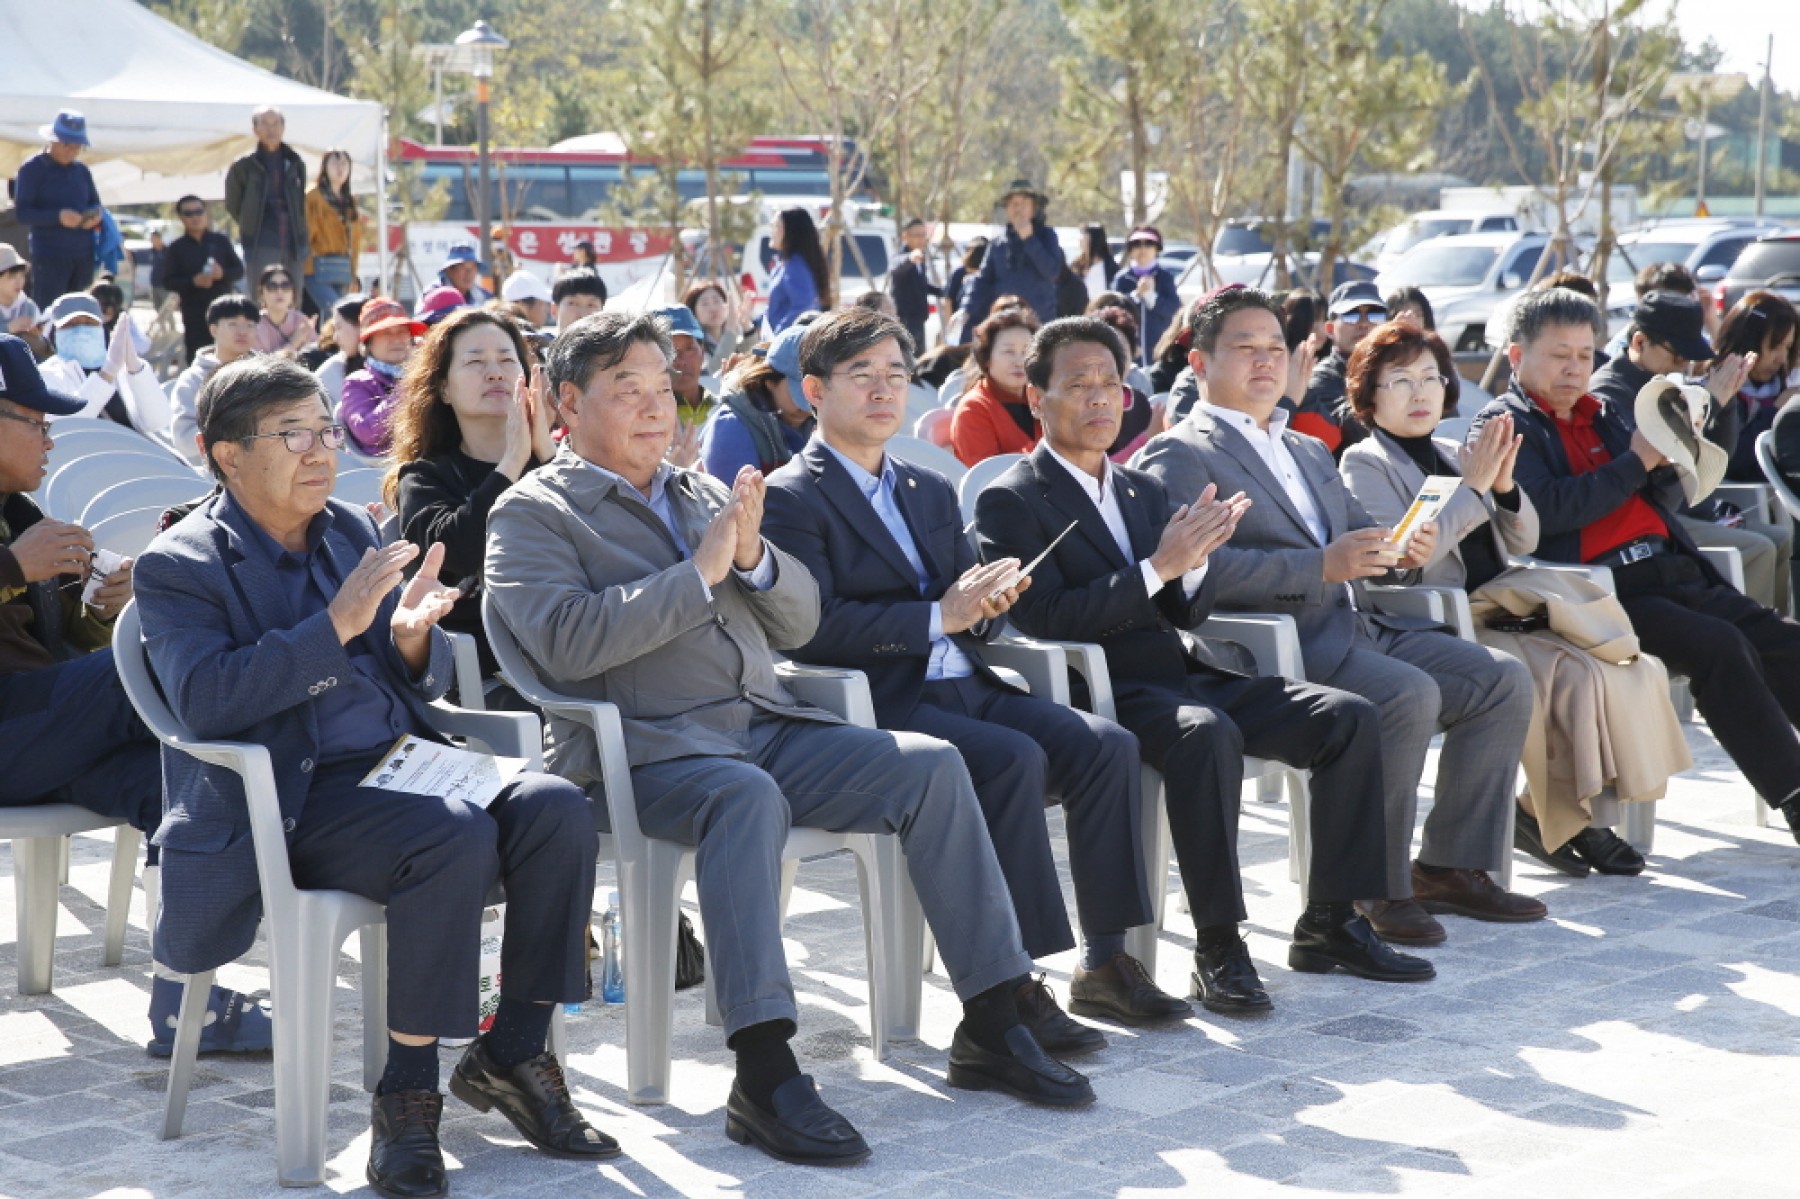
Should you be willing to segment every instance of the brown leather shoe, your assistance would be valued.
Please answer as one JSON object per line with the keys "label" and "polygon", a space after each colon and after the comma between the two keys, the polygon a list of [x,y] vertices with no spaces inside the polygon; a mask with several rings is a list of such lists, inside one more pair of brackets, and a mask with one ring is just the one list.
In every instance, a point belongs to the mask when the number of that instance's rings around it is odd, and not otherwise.
{"label": "brown leather shoe", "polygon": [[1355,909],[1366,918],[1378,936],[1391,943],[1418,946],[1442,944],[1447,937],[1444,928],[1415,899],[1395,900],[1355,900]]}
{"label": "brown leather shoe", "polygon": [[1070,985],[1071,1010],[1077,1014],[1118,1020],[1127,1024],[1136,1025],[1185,1018],[1194,1014],[1187,1002],[1161,990],[1140,962],[1126,953],[1119,952],[1103,965],[1090,972],[1077,966]]}
{"label": "brown leather shoe", "polygon": [[1485,871],[1459,868],[1442,873],[1427,873],[1415,862],[1412,869],[1412,881],[1415,900],[1426,912],[1459,915],[1482,921],[1520,923],[1541,920],[1547,916],[1547,906],[1535,898],[1507,891],[1494,882]]}

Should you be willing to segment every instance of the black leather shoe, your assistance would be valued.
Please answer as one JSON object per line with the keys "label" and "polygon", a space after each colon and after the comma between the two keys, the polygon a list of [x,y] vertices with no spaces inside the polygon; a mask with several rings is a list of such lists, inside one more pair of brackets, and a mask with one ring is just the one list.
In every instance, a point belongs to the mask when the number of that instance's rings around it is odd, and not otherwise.
{"label": "black leather shoe", "polygon": [[810,1075],[799,1075],[778,1086],[771,1095],[772,1113],[760,1108],[734,1081],[726,1107],[726,1136],[736,1144],[753,1145],[777,1160],[798,1165],[840,1166],[857,1164],[870,1157],[870,1147],[848,1120],[824,1103]]}
{"label": "black leather shoe", "polygon": [[1796,791],[1784,801],[1774,806],[1784,817],[1796,841],[1800,843],[1800,791]]}
{"label": "black leather shoe", "polygon": [[959,1023],[949,1050],[948,1085],[967,1090],[1000,1090],[1023,1100],[1048,1106],[1071,1107],[1090,1105],[1096,1098],[1086,1077],[1050,1057],[1022,1024],[1009,1028],[1004,1036],[1010,1053],[997,1054],[978,1045]]}
{"label": "black leather shoe", "polygon": [[1077,967],[1071,981],[1071,1010],[1082,1015],[1113,1019],[1134,1026],[1187,1018],[1194,1013],[1187,1001],[1161,990],[1140,961],[1121,951],[1103,965],[1091,971]]}
{"label": "black leather shoe", "polygon": [[444,1097],[436,1091],[414,1090],[373,1096],[371,1120],[371,1149],[365,1177],[376,1192],[388,1199],[434,1199],[448,1194],[447,1175],[439,1143],[438,1133]]}
{"label": "black leather shoe", "polygon": [[1195,971],[1191,974],[1192,994],[1209,1011],[1226,1015],[1259,1015],[1271,1011],[1273,1006],[1241,937],[1234,936],[1228,941],[1203,943],[1195,952]]}
{"label": "black leather shoe", "polygon": [[1541,828],[1534,815],[1520,807],[1515,818],[1514,847],[1555,870],[1572,877],[1582,878],[1590,875],[1590,868],[1567,843],[1554,851],[1549,850],[1544,843]]}
{"label": "black leather shoe", "polygon": [[592,1127],[574,1105],[556,1057],[547,1051],[508,1070],[501,1070],[486,1052],[484,1038],[477,1038],[467,1049],[451,1076],[450,1089],[457,1097],[483,1113],[496,1107],[525,1139],[536,1148],[553,1156],[581,1160],[602,1160],[620,1156],[621,1148],[615,1139]]}
{"label": "black leather shoe", "polygon": [[1364,916],[1357,914],[1338,922],[1315,921],[1304,913],[1296,925],[1289,953],[1289,966],[1295,971],[1309,973],[1328,973],[1339,968],[1359,977],[1375,981],[1408,982],[1426,981],[1436,976],[1431,962],[1398,951],[1381,939]]}
{"label": "black leather shoe", "polygon": [[[1094,1052],[1107,1047],[1108,1041],[1102,1032],[1074,1020],[1060,1008],[1042,975],[1031,978],[1016,994],[1016,1005],[1020,1021],[1028,1028],[1041,1048],[1055,1056],[1073,1056]],[[1072,987],[1072,1009],[1082,1010]]]}
{"label": "black leather shoe", "polygon": [[1646,860],[1628,843],[1609,828],[1587,828],[1576,834],[1566,847],[1595,870],[1606,875],[1637,875],[1645,869]]}

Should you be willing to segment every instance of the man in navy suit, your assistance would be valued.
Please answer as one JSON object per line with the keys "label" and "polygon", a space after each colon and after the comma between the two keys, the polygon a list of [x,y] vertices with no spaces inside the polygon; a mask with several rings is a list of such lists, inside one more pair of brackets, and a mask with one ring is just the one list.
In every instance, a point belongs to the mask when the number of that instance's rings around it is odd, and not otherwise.
{"label": "man in navy suit", "polygon": [[[817,321],[800,344],[801,383],[820,424],[802,453],[768,479],[766,533],[819,579],[822,612],[816,634],[794,654],[802,661],[859,669],[867,673],[880,726],[936,736],[957,746],[969,771],[1010,890],[1026,952],[1036,959],[1075,947],[1042,813],[1047,801],[1064,805],[1084,951],[1070,988],[1073,1010],[1139,1024],[1189,1015],[1187,1003],[1163,992],[1124,947],[1125,930],[1152,920],[1140,849],[1137,739],[1112,722],[1026,694],[1000,680],[983,662],[981,646],[1001,630],[1005,612],[1030,580],[1019,579],[1016,559],[980,565],[962,528],[956,493],[944,476],[888,456],[884,445],[900,428],[913,361],[911,337],[897,320],[857,308]],[[1068,1018],[1039,977],[1019,988],[1019,1014],[1046,1050],[1068,1054],[1094,1051],[1107,1043],[1099,1032]]]}
{"label": "man in navy suit", "polygon": [[[1222,550],[1249,506],[1241,495],[1220,501],[1211,486],[1175,509],[1155,477],[1111,464],[1107,455],[1122,418],[1126,348],[1109,326],[1091,318],[1067,318],[1041,328],[1027,358],[1028,400],[1045,430],[1045,442],[979,494],[975,525],[984,558],[1036,557],[1072,519],[1078,528],[1052,548],[1014,612],[1017,627],[1035,637],[1101,643],[1106,653],[1121,722],[1141,739],[1145,759],[1162,771],[1171,837],[1196,927],[1194,986],[1209,1010],[1244,1013],[1271,1007],[1236,926],[1245,918],[1236,842],[1244,755],[1270,758],[1313,771],[1308,903],[1294,930],[1289,961],[1294,970],[1324,973],[1338,968],[1377,981],[1414,981],[1432,978],[1433,966],[1384,944],[1351,903],[1384,886],[1382,767],[1376,708],[1346,692],[1272,676],[1249,677],[1215,667],[1183,635],[1207,618],[1221,585]],[[1212,520],[1221,507],[1230,513],[1222,527]]]}
{"label": "man in navy suit", "polygon": [[[136,564],[136,593],[148,655],[175,715],[199,738],[250,741],[269,748],[294,880],[300,888],[347,890],[386,905],[388,924],[388,1063],[373,1103],[369,1181],[386,1196],[443,1196],[448,1185],[437,1134],[442,1111],[436,1038],[472,1036],[476,1030],[480,918],[494,883],[504,883],[507,901],[501,1002],[491,1030],[473,1042],[455,1069],[451,1090],[483,1111],[497,1105],[529,1142],[554,1155],[589,1160],[617,1156],[618,1143],[589,1125],[573,1105],[556,1059],[544,1047],[553,1004],[587,996],[586,945],[597,845],[590,804],[577,786],[543,774],[521,773],[487,806],[359,785],[403,734],[434,738],[425,706],[445,694],[452,672],[450,642],[437,625],[456,595],[437,582],[444,549],[434,544],[402,592],[402,574],[419,550],[405,541],[384,547],[366,511],[329,499],[346,430],[333,422],[315,376],[289,361],[254,356],[223,368],[209,380],[199,399],[203,453],[224,490],[157,539]],[[164,758],[167,811],[154,839],[163,849],[163,907],[155,935],[158,958],[182,974],[216,968],[250,948],[261,912],[258,878],[241,781],[228,770],[170,751]]]}

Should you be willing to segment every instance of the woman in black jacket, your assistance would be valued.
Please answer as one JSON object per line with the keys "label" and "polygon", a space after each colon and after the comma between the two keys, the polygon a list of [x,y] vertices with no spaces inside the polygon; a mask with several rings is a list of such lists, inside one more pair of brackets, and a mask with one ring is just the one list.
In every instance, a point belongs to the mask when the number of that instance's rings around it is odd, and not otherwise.
{"label": "woman in black jacket", "polygon": [[481,623],[479,586],[484,557],[487,516],[494,502],[512,484],[556,454],[551,432],[551,407],[541,368],[532,369],[533,359],[517,325],[500,314],[464,308],[433,328],[415,353],[400,384],[384,497],[399,516],[401,536],[424,549],[439,541],[446,547],[440,580],[464,592],[442,624],[446,630],[476,637],[485,675],[496,669]]}

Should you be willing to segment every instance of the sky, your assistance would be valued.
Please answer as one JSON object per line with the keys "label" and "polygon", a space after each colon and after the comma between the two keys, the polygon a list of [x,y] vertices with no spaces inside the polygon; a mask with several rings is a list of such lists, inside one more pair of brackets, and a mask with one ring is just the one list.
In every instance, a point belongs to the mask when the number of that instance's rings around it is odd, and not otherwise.
{"label": "sky", "polygon": [[1776,87],[1791,93],[1800,93],[1800,0],[1677,0],[1677,21],[1685,41],[1696,47],[1709,36],[1726,52],[1720,70],[1750,75],[1752,87],[1761,79],[1769,34],[1776,35],[1773,80]]}

